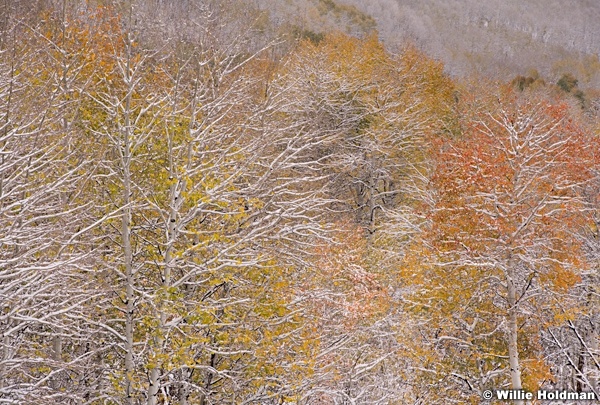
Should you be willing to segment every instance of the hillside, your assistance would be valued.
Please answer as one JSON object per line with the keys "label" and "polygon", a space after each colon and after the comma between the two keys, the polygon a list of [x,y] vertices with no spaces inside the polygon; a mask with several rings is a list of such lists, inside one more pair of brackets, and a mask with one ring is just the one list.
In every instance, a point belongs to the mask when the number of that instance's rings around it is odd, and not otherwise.
{"label": "hillside", "polygon": [[554,80],[564,73],[573,73],[584,84],[597,86],[600,81],[600,64],[597,57],[600,41],[600,3],[588,0],[574,0],[567,3],[556,0],[485,2],[473,0],[375,0],[368,2],[356,0],[340,0],[345,4],[352,5],[375,18],[382,39],[390,46],[397,46],[407,40],[413,41],[433,57],[441,59],[452,74],[461,75],[469,74],[474,71],[511,77],[516,73],[524,73],[530,69],[536,69],[549,78]]}
{"label": "hillside", "polygon": [[598,87],[600,83],[600,62],[598,58],[600,38],[600,3],[588,0],[575,0],[566,5],[558,0],[521,2],[514,0],[499,2],[482,2],[474,0],[375,0],[367,2],[359,0],[282,0],[272,1],[258,0],[251,3],[268,13],[272,24],[279,26],[294,25],[318,33],[334,29],[360,36],[375,28],[388,49],[398,49],[408,42],[415,44],[429,55],[444,62],[447,72],[455,76],[466,76],[475,73],[507,79],[535,68],[551,83],[567,72],[579,79],[581,87]]}

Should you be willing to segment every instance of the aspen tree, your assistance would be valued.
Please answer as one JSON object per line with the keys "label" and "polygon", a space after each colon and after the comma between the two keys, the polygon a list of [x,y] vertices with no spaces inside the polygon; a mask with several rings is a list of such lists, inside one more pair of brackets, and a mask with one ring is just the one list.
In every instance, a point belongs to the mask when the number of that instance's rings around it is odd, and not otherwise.
{"label": "aspen tree", "polygon": [[82,276],[83,261],[87,253],[75,236],[82,225],[86,204],[82,202],[80,191],[90,177],[80,175],[87,169],[87,162],[77,154],[75,129],[79,99],[76,88],[82,84],[79,75],[86,63],[72,47],[73,38],[82,38],[79,25],[67,29],[67,10],[54,14],[48,13],[46,21],[20,20],[7,8],[7,24],[2,43],[2,52],[11,56],[2,63],[0,85],[2,112],[0,178],[0,206],[3,232],[0,265],[2,269],[3,337],[1,376],[1,396],[13,401],[32,403],[47,403],[51,398],[68,403],[76,403],[84,394],[85,389],[65,391],[69,380],[79,378],[79,371],[90,357],[79,352],[82,342],[88,339],[77,318],[81,313],[80,309],[90,300],[89,280]]}
{"label": "aspen tree", "polygon": [[491,385],[534,390],[550,373],[548,366],[541,359],[540,335],[542,326],[551,320],[560,302],[558,293],[573,288],[586,264],[580,241],[572,231],[585,224],[586,205],[582,196],[585,185],[593,178],[593,148],[588,147],[590,140],[569,114],[567,106],[532,97],[519,97],[509,92],[499,96],[496,107],[476,117],[465,134],[454,139],[441,139],[436,142],[435,168],[432,181],[435,204],[430,214],[431,228],[426,234],[427,255],[439,261],[423,267],[418,291],[409,299],[437,330],[431,339],[435,341],[440,354],[461,362],[444,370],[466,391],[476,395]]}

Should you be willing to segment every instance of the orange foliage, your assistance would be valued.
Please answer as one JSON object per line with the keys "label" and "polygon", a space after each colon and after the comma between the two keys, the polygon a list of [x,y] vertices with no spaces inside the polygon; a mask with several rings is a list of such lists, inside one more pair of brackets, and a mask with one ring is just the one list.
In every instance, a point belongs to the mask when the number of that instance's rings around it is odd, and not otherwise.
{"label": "orange foliage", "polygon": [[338,223],[336,239],[336,243],[318,247],[315,256],[315,267],[317,271],[317,285],[325,285],[329,287],[333,295],[337,297],[333,302],[327,302],[327,312],[333,312],[333,308],[341,309],[344,316],[342,322],[346,328],[351,328],[362,322],[371,318],[385,310],[387,294],[380,283],[378,275],[370,271],[364,259],[367,253],[367,242],[362,231],[359,227],[345,223]]}

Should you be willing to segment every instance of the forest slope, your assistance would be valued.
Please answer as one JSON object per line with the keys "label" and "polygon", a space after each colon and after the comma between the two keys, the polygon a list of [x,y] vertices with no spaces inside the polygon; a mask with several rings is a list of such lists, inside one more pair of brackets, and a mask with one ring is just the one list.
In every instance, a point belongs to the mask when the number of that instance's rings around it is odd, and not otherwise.
{"label": "forest slope", "polygon": [[567,3],[556,0],[538,0],[525,2],[513,0],[498,2],[467,0],[375,0],[367,2],[356,0],[340,0],[341,3],[355,6],[375,19],[382,38],[389,46],[397,46],[407,40],[413,41],[431,56],[443,60],[449,72],[462,75],[476,71],[489,74],[502,74],[506,76],[525,72],[533,67],[552,79],[566,72],[572,73],[586,83],[597,85],[600,79],[598,57],[600,38],[600,3],[587,0],[575,0]]}
{"label": "forest slope", "polygon": [[466,76],[475,73],[508,79],[534,68],[553,83],[566,72],[578,78],[582,87],[597,87],[600,83],[600,64],[598,57],[600,38],[600,3],[587,0],[574,0],[568,4],[555,0],[484,2],[473,0],[375,0],[366,2],[359,0],[285,0],[273,1],[257,0],[251,3],[266,11],[272,23],[277,26],[292,25],[319,33],[334,29],[358,36],[376,28],[388,49],[398,49],[408,42],[413,43],[429,55],[444,62],[447,71],[456,76]]}

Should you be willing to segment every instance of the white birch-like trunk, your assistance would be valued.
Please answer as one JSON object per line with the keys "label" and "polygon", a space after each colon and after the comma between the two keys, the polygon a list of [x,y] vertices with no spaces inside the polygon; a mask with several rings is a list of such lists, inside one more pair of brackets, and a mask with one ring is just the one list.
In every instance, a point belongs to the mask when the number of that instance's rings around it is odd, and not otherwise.
{"label": "white birch-like trunk", "polygon": [[125,344],[125,391],[128,405],[134,405],[133,391],[134,355],[134,341],[133,337],[134,329],[134,311],[135,309],[133,256],[131,242],[131,197],[132,193],[131,174],[131,137],[132,133],[131,124],[131,107],[132,81],[130,76],[131,68],[131,39],[128,33],[127,42],[126,80],[128,87],[128,91],[125,102],[123,140],[122,158],[123,180],[123,206],[121,229],[121,235],[124,253],[125,281],[126,285]]}
{"label": "white birch-like trunk", "polygon": [[[511,388],[514,390],[520,390],[522,387],[521,374],[519,361],[518,340],[518,321],[517,317],[518,313],[516,290],[513,272],[513,268],[511,267],[507,276],[507,293],[508,315],[508,350],[510,371],[511,383]],[[523,400],[518,400],[514,402],[517,405],[523,405]]]}

